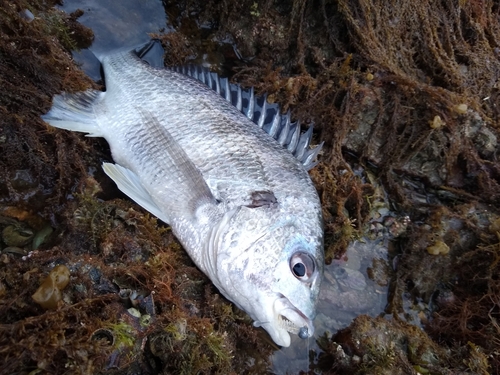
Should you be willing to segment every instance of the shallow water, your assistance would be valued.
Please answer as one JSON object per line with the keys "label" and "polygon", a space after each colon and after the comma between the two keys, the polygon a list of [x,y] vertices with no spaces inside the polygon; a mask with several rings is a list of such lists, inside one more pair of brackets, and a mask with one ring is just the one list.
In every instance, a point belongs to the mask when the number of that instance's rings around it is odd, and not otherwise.
{"label": "shallow water", "polygon": [[[273,354],[271,372],[277,374],[291,374],[311,369],[320,350],[316,341],[318,337],[334,333],[338,330],[349,326],[353,319],[360,314],[375,316],[383,313],[387,301],[388,275],[381,274],[377,268],[389,269],[389,262],[388,246],[391,236],[384,232],[376,232],[373,236],[356,240],[350,244],[344,256],[325,268],[325,276],[320,296],[317,318],[315,322],[316,331],[313,339],[303,340],[294,335],[291,347],[278,350]],[[97,53],[110,50],[138,45],[149,40],[148,33],[173,30],[168,21],[162,2],[157,0],[126,1],[94,0],[83,1],[69,0],[60,8],[69,13],[79,8],[86,12],[78,21],[91,28],[96,35],[91,50]],[[99,63],[90,50],[83,50],[74,54],[75,59],[89,76],[97,81],[100,77]],[[374,221],[379,221],[389,214],[386,201],[382,212],[377,212]],[[369,278],[369,271],[374,269],[378,272],[375,281]],[[205,51],[198,51],[201,58]],[[316,355],[310,356],[312,350]]]}
{"label": "shallow water", "polygon": [[161,0],[122,0],[118,1],[108,0],[68,0],[59,8],[70,14],[79,8],[85,12],[77,21],[92,29],[95,37],[90,50],[85,49],[74,53],[75,60],[81,65],[83,70],[94,80],[100,79],[100,65],[92,52],[99,53],[118,49],[123,47],[128,48],[147,42],[150,38],[147,33],[174,30],[167,25],[167,16]]}
{"label": "shallow water", "polygon": [[379,284],[369,278],[367,270],[373,267],[374,263],[381,262],[388,265],[388,257],[387,240],[363,238],[364,239],[352,242],[342,258],[325,267],[325,273],[320,295],[315,323],[316,332],[313,339],[302,340],[294,335],[291,347],[280,349],[274,353],[272,363],[272,372],[276,374],[292,374],[308,370],[315,360],[310,363],[309,351],[313,351],[317,355],[321,350],[317,344],[316,339],[326,334],[330,335],[341,329],[346,328],[360,314],[376,316],[383,312],[387,302],[388,280],[389,275],[387,275],[386,283],[379,280]]}

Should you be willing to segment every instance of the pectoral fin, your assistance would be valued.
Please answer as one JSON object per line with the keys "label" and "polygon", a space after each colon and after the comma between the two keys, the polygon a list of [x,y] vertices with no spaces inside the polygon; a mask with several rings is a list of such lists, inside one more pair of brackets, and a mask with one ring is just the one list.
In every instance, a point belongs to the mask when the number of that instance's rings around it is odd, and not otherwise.
{"label": "pectoral fin", "polygon": [[148,124],[148,128],[151,129],[151,136],[154,137],[157,143],[162,145],[162,168],[166,170],[168,175],[164,177],[166,180],[161,182],[161,189],[166,199],[161,205],[173,215],[197,220],[198,210],[202,207],[206,208],[217,206],[217,202],[209,188],[200,171],[189,158],[186,153],[166,128],[162,126],[156,117],[151,113],[138,108],[137,110],[141,115],[143,121]]}
{"label": "pectoral fin", "polygon": [[141,183],[139,177],[133,172],[128,169],[116,164],[108,163],[103,163],[103,170],[116,184],[120,190],[145,209],[166,223],[169,223],[169,219],[154,202],[149,194]]}
{"label": "pectoral fin", "polygon": [[[156,165],[153,160],[148,167],[141,172],[145,174],[141,179],[135,172],[116,164],[104,163],[103,167],[106,174],[115,181],[119,189],[144,208],[165,222],[170,224],[172,218],[181,217],[194,221],[199,220],[211,220],[213,215],[218,213],[213,208],[218,207],[217,203],[201,173],[189,158],[186,153],[171,135],[151,113],[137,108],[142,118],[150,130],[148,137],[154,138],[156,143],[162,145],[161,165]],[[160,170],[167,171],[155,180],[150,177]],[[151,186],[144,186],[142,181],[150,181]]]}

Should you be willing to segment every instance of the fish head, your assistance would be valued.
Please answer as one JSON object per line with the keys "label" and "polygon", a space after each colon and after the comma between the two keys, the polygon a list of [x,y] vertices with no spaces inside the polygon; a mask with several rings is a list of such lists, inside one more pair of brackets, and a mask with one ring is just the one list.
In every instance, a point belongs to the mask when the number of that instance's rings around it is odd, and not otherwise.
{"label": "fish head", "polygon": [[312,337],[314,330],[313,322],[324,265],[322,226],[320,214],[305,214],[301,217],[281,213],[278,209],[271,207],[261,207],[253,208],[243,207],[226,223],[224,231],[217,236],[216,266],[212,270],[217,275],[209,275],[221,292],[254,320],[254,326],[263,327],[277,345],[288,347],[291,341],[290,333],[297,334],[302,338]]}

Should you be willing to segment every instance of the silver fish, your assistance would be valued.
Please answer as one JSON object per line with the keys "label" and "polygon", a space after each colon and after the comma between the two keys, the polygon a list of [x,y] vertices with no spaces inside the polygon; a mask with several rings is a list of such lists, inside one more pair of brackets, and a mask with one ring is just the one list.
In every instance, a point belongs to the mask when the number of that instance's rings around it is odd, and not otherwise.
{"label": "silver fish", "polygon": [[319,148],[310,149],[311,130],[301,135],[299,123],[290,123],[290,115],[281,115],[276,107],[253,95],[253,90],[245,90],[204,69],[189,67],[180,68],[176,71],[163,68],[163,49],[158,41],[152,41],[141,48],[100,56],[106,83],[106,91],[89,90],[81,93],[56,95],[50,112],[41,117],[54,127],[83,132],[94,137],[104,137],[110,146],[115,164],[103,163],[104,170],[123,192],[140,205],[169,225],[196,265],[207,275],[222,294],[251,317],[255,326],[263,326],[277,345],[290,346],[290,333],[298,334],[302,338],[312,337],[314,330],[313,321],[324,264],[322,218],[319,198],[306,169],[312,167]]}

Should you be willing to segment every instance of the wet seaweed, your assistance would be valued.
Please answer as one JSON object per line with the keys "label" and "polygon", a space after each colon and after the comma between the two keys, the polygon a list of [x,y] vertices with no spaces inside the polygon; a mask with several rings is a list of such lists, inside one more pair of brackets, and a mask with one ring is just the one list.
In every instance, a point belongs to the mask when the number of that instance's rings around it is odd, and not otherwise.
{"label": "wet seaweed", "polygon": [[[163,2],[179,33],[160,36],[171,53],[167,65],[199,60],[198,51],[203,50],[233,63],[232,80],[266,93],[305,125],[315,122],[314,142],[326,141],[319,166],[311,172],[323,204],[327,261],[341,256],[349,241],[363,234],[377,189],[351,166],[353,159],[383,183],[394,207],[412,218],[407,230],[394,245],[394,277],[387,312],[393,320],[358,318],[348,330],[319,341],[323,350],[316,370],[325,373],[499,373],[499,310],[498,204],[500,196],[500,173],[498,159],[500,7],[493,1],[400,2],[392,5],[379,0],[245,1]],[[0,361],[5,372],[100,373],[263,373],[268,369],[267,357],[272,349],[263,334],[250,326],[247,318],[216,293],[205,277],[196,269],[167,228],[118,193],[100,171],[100,162],[111,158],[105,142],[46,127],[38,117],[50,107],[51,97],[61,91],[79,91],[95,86],[74,64],[68,50],[88,46],[93,34],[76,22],[81,11],[68,16],[41,2],[20,0],[0,2],[0,217],[0,230],[15,224],[38,233],[47,224],[56,230],[32,253],[32,242],[10,246],[2,238],[0,260]],[[72,271],[59,310],[45,311],[30,298],[44,278],[60,263]],[[438,242],[445,243],[450,253],[433,255],[427,249]],[[19,14],[27,8],[36,16],[31,22]],[[406,322],[423,325],[429,335]]]}

